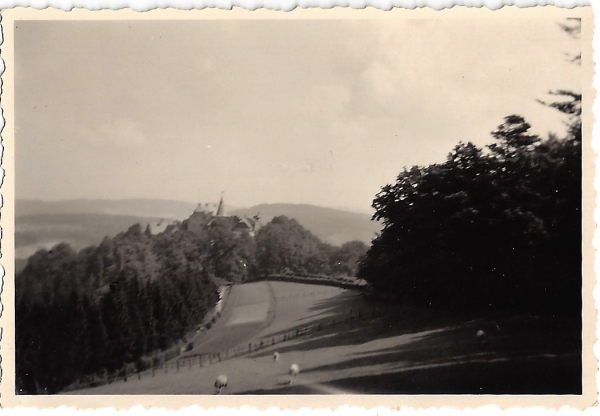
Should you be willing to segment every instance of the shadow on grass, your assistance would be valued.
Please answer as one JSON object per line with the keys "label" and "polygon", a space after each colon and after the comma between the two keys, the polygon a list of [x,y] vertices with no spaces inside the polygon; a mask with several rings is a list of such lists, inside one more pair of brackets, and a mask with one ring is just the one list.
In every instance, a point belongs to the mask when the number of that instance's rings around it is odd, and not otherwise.
{"label": "shadow on grass", "polygon": [[[393,374],[347,378],[357,384],[344,380],[333,382],[340,389],[350,388],[368,393],[394,393],[475,394],[479,393],[506,394],[579,394],[581,390],[581,334],[577,322],[545,318],[533,318],[526,316],[518,316],[491,321],[480,320],[418,332],[402,334],[393,347],[358,352],[342,357],[340,361],[305,369],[303,373],[325,373],[384,365]],[[319,348],[361,343],[390,336],[412,325],[400,325],[394,330],[389,330],[384,324],[384,328],[359,328],[352,331],[330,332],[298,343],[278,348],[279,353],[302,350],[315,350]],[[477,330],[482,327],[487,330],[487,342],[483,346],[476,337]],[[306,394],[314,394],[307,387]],[[287,389],[285,394],[293,394]]]}
{"label": "shadow on grass", "polygon": [[[436,316],[430,312],[391,305],[374,305],[355,293],[350,294],[345,293],[316,303],[310,310],[319,312],[312,315],[313,319],[286,329],[269,333],[262,337],[266,342],[266,346],[271,347],[271,340],[275,340],[279,345],[275,347],[280,353],[285,352],[309,350],[333,346],[362,344],[370,341],[433,328],[440,327],[444,322],[444,317]],[[272,353],[272,347],[267,350],[256,353],[253,357],[263,357]],[[297,336],[292,335],[308,326],[311,331],[306,335]],[[281,338],[285,335],[291,335],[287,340],[296,342],[281,346]]]}
{"label": "shadow on grass", "polygon": [[[576,326],[565,320],[526,320],[521,317],[501,320],[496,324],[503,329],[488,335],[487,343],[483,346],[476,337],[476,331],[481,325],[475,322],[408,334],[400,336],[395,346],[374,350],[355,353],[345,360],[304,370],[304,372],[332,371],[353,368],[394,363],[438,364],[475,359],[491,360],[501,358],[513,359],[534,356],[544,356],[549,357],[581,353],[580,335],[576,331]],[[334,345],[338,345],[336,336]]]}
{"label": "shadow on grass", "polygon": [[[361,394],[509,394],[517,395],[534,394],[582,394],[580,357],[572,355],[553,358],[533,357],[497,362],[470,362],[404,370],[378,375],[343,378],[320,384],[334,388],[331,391],[351,391]],[[308,385],[297,385],[283,388],[263,389],[243,392],[238,394],[324,394],[321,389],[315,389]]]}
{"label": "shadow on grass", "polygon": [[341,389],[348,388],[360,388],[365,394],[581,394],[582,390],[580,356],[569,355],[550,359],[542,357],[534,357],[497,362],[472,362],[421,369],[410,370],[375,376],[355,377],[333,381],[327,384]]}

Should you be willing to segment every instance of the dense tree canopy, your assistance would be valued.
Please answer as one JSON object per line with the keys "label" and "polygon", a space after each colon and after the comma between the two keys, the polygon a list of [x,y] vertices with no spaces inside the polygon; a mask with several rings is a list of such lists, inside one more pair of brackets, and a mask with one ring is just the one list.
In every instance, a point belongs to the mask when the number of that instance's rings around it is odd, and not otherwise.
{"label": "dense tree canopy", "polygon": [[262,228],[255,240],[246,233],[234,234],[227,218],[217,219],[201,233],[190,232],[185,227],[153,236],[148,227],[143,231],[141,225],[134,225],[126,232],[105,240],[97,247],[90,247],[77,252],[64,242],[48,250],[40,250],[30,258],[26,267],[16,278],[16,340],[17,388],[24,393],[54,392],[86,375],[103,371],[114,372],[128,364],[138,364],[141,358],[166,349],[202,321],[206,313],[217,301],[216,287],[211,277],[217,277],[234,282],[241,282],[254,277],[284,272],[354,275],[358,262],[368,248],[361,242],[351,242],[337,248],[323,243],[294,220],[277,216],[273,221]]}
{"label": "dense tree canopy", "polygon": [[105,370],[111,372],[120,368],[127,363],[134,363],[141,357],[166,348],[200,322],[217,300],[216,287],[203,267],[201,253],[202,243],[196,235],[183,230],[173,233],[152,236],[142,231],[141,226],[135,224],[127,232],[105,240],[98,246],[75,252],[67,244],[59,244],[51,250],[41,250],[31,257],[26,267],[16,278],[16,354],[17,388],[20,393],[53,392],[75,381],[83,375]]}
{"label": "dense tree canopy", "polygon": [[529,132],[530,126],[521,116],[510,115],[492,134],[496,142],[481,150],[471,143],[461,143],[454,148],[444,163],[406,169],[398,175],[396,183],[384,186],[373,202],[375,218],[383,222],[384,227],[361,264],[359,274],[377,289],[396,292],[405,302],[447,309],[499,311],[514,310],[579,314],[581,305],[581,142],[580,95],[558,91],[568,100],[551,106],[570,116],[568,137],[543,139]]}
{"label": "dense tree canopy", "polygon": [[357,263],[368,250],[364,243],[357,241],[348,242],[338,248],[322,242],[309,231],[304,228],[295,220],[284,216],[274,217],[271,222],[259,230],[256,240],[256,264],[258,275],[263,276],[285,273],[317,274],[322,275],[343,275],[352,276],[356,274]]}

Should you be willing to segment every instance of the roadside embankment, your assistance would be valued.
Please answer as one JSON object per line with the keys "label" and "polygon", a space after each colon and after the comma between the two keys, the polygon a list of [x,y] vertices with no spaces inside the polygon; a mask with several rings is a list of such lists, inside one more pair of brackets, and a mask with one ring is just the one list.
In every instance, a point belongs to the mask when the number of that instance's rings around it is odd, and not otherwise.
{"label": "roadside embankment", "polygon": [[339,287],[345,289],[361,289],[365,287],[364,281],[353,278],[336,277],[317,275],[310,275],[306,274],[302,275],[298,274],[276,274],[263,277],[259,277],[253,280],[256,281],[276,281],[308,284],[315,285],[330,286]]}

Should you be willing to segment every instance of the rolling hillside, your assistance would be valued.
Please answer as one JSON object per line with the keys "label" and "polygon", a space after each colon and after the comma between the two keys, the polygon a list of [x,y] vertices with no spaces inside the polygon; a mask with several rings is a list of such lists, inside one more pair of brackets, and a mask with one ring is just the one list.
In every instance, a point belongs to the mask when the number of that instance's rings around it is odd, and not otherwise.
{"label": "rolling hillside", "polygon": [[22,200],[16,200],[15,213],[16,217],[44,214],[97,214],[165,218],[181,220],[188,217],[196,207],[196,203],[190,202],[153,199],[135,199],[111,200],[93,199],[95,200],[82,199],[55,201],[31,200],[24,199]]}
{"label": "rolling hillside", "polygon": [[[190,202],[136,199],[129,200],[80,200],[58,201],[16,200],[16,258],[25,259],[42,247],[47,249],[60,242],[68,242],[75,250],[100,243],[105,236],[113,236],[128,229],[132,225],[136,223],[155,225],[159,223],[185,219],[194,211],[195,204]],[[261,224],[267,224],[274,216],[283,215],[295,219],[324,242],[339,245],[352,240],[359,240],[368,244],[380,228],[380,224],[371,220],[367,214],[346,211],[309,205],[277,204],[263,204],[243,209],[232,209],[227,212],[233,215],[261,215]]]}
{"label": "rolling hillside", "polygon": [[48,249],[61,242],[66,242],[76,250],[92,245],[97,245],[107,236],[113,237],[120,232],[126,231],[131,225],[139,223],[145,226],[150,223],[154,226],[161,222],[160,218],[145,217],[126,215],[118,215],[70,213],[68,214],[45,214],[22,216],[16,218],[15,225],[15,236],[16,258],[20,259],[27,258],[38,250],[43,248]]}

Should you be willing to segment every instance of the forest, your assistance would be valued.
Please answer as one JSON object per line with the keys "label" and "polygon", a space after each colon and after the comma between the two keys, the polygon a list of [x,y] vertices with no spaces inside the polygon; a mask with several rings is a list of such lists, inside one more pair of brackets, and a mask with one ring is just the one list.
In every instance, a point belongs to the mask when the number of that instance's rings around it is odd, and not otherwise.
{"label": "forest", "polygon": [[64,242],[48,250],[40,250],[29,258],[27,265],[16,277],[16,385],[18,394],[35,394],[54,393],[92,373],[100,378],[125,371],[134,372],[146,369],[195,329],[219,298],[213,276],[237,283],[279,272],[355,275],[358,261],[368,250],[363,242],[349,242],[338,248],[323,243],[293,219],[277,217],[261,228],[255,239],[246,234],[235,236],[227,221],[216,221],[202,233],[192,233],[183,226],[175,230],[154,235],[137,224],[113,238],[107,237],[96,247],[89,247],[77,252]]}
{"label": "forest", "polygon": [[218,299],[216,286],[204,270],[197,252],[197,243],[194,234],[183,232],[154,236],[144,232],[139,224],[113,238],[107,238],[97,247],[90,247],[75,253],[67,244],[59,244],[52,249],[39,251],[30,258],[27,266],[16,278],[16,345],[17,393],[53,393],[86,374],[117,371],[127,363],[137,368],[147,365],[141,358],[164,350],[194,327]]}
{"label": "forest", "polygon": [[[565,135],[543,137],[530,133],[531,125],[520,115],[508,115],[491,134],[493,142],[482,149],[469,142],[456,145],[444,162],[404,169],[394,183],[383,186],[373,201],[374,218],[382,222],[383,228],[360,263],[358,275],[368,281],[373,292],[386,294],[406,304],[441,310],[447,313],[468,313],[483,317],[498,314],[521,314],[567,318],[581,327],[582,299],[582,94],[559,88],[548,93],[554,99],[549,102],[538,100],[539,104],[555,110],[555,114],[567,127]],[[561,31],[575,39],[581,38],[581,20],[573,18],[559,24]],[[581,65],[581,51],[565,54],[572,65]]]}
{"label": "forest", "polygon": [[448,311],[486,313],[526,313],[568,316],[580,319],[582,278],[582,209],[581,95],[568,91],[556,91],[559,101],[549,104],[566,118],[569,126],[567,136],[542,138],[530,133],[530,126],[524,118],[517,115],[510,115],[491,133],[495,142],[483,149],[469,143],[459,143],[448,156],[445,162],[422,167],[415,166],[400,173],[395,183],[384,186],[374,200],[375,218],[383,222],[383,231],[373,241],[367,255],[361,262],[358,275],[368,281],[376,291],[392,293],[403,303]]}
{"label": "forest", "polygon": [[335,276],[355,276],[357,272],[358,261],[364,256],[368,248],[365,244],[359,241],[346,242],[339,247],[324,243],[293,219],[283,216],[276,217],[264,227],[260,229],[256,238],[256,272],[258,276],[265,276],[284,273],[309,274]]}

